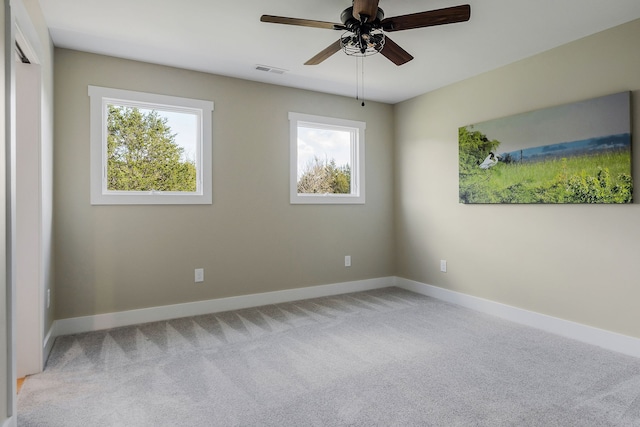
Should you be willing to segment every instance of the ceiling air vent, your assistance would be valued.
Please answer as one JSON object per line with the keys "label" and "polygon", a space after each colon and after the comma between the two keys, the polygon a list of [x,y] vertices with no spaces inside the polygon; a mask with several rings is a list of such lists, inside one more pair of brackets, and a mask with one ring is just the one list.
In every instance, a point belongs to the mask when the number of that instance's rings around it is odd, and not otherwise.
{"label": "ceiling air vent", "polygon": [[262,65],[256,65],[256,70],[272,73],[279,74],[284,74],[287,70],[282,69],[274,67]]}

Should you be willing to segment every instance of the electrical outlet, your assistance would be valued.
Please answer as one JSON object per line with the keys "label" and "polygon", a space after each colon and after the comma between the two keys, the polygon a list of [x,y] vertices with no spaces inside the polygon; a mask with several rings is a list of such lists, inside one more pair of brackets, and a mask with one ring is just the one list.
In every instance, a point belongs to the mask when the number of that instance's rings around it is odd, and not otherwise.
{"label": "electrical outlet", "polygon": [[345,256],[345,267],[351,267],[351,256]]}
{"label": "electrical outlet", "polygon": [[204,282],[204,269],[202,268],[196,268],[195,271],[195,283]]}
{"label": "electrical outlet", "polygon": [[49,309],[50,308],[51,298],[50,299],[51,295],[51,290],[49,289],[47,289],[47,309]]}
{"label": "electrical outlet", "polygon": [[445,260],[440,260],[440,271],[443,272],[447,272],[447,261]]}

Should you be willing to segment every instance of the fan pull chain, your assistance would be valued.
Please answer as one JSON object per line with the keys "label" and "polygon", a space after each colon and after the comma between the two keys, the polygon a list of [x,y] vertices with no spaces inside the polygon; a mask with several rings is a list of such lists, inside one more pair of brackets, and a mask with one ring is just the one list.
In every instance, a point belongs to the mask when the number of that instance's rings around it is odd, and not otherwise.
{"label": "fan pull chain", "polygon": [[354,57],[356,64],[355,71],[356,69],[356,100],[359,100],[359,88],[360,90],[359,83],[360,85],[359,78],[359,67],[358,56]]}
{"label": "fan pull chain", "polygon": [[362,96],[362,101],[361,106],[363,107],[365,106],[365,102],[364,83],[364,64],[365,56],[362,56],[361,59],[362,63],[361,65],[362,77],[361,82],[362,86],[361,90]]}
{"label": "fan pull chain", "polygon": [[[364,56],[359,57],[357,56],[355,57],[356,63],[356,100],[362,100],[361,106],[365,107],[364,90]],[[361,63],[358,63],[360,59]]]}

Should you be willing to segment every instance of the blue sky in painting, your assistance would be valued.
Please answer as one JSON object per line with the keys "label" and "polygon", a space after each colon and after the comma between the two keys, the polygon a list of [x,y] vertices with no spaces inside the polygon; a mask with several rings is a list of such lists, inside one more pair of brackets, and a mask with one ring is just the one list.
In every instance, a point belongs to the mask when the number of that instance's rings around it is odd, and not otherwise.
{"label": "blue sky in painting", "polygon": [[505,159],[509,158],[513,161],[532,161],[555,157],[567,157],[579,155],[592,154],[608,150],[630,150],[631,138],[630,134],[626,133],[624,134],[606,136],[577,141],[563,143],[516,150],[509,152],[500,152],[501,156]]}
{"label": "blue sky in painting", "polygon": [[552,146],[569,142],[594,140],[598,138],[626,134],[630,134],[631,123],[630,106],[630,91],[615,94],[576,103],[558,106],[474,124],[468,127],[483,133],[491,140],[495,139],[501,142],[497,152],[507,152],[535,147]]}

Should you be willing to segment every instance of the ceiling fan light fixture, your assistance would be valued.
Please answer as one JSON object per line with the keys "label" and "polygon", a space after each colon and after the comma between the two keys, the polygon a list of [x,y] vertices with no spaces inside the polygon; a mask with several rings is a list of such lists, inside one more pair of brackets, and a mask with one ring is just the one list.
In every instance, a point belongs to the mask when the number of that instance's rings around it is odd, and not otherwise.
{"label": "ceiling fan light fixture", "polygon": [[373,30],[368,33],[359,35],[357,33],[345,32],[340,40],[340,45],[342,49],[347,55],[364,57],[373,55],[380,52],[384,48],[385,38],[383,31],[378,29],[379,30]]}

